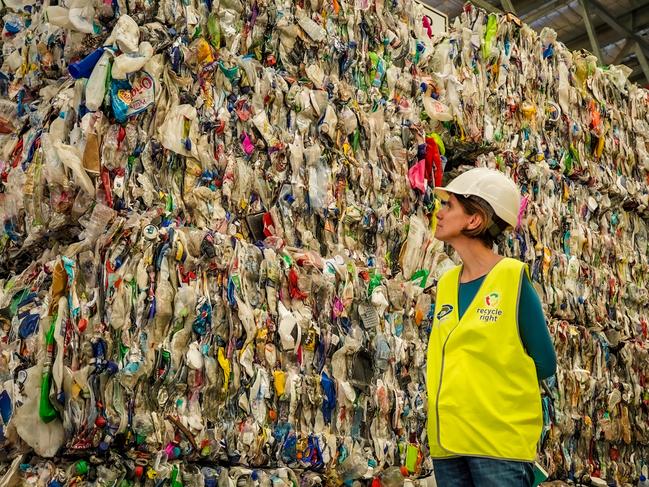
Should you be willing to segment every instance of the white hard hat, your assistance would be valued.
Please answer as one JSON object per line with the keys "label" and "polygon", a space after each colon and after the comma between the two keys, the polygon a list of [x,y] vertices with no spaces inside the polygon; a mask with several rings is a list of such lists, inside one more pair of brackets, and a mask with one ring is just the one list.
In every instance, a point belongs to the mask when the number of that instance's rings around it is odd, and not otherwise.
{"label": "white hard hat", "polygon": [[492,208],[495,214],[511,226],[516,228],[521,199],[518,187],[509,177],[497,170],[486,168],[473,168],[461,174],[454,179],[445,187],[435,188],[435,193],[444,200],[448,199],[448,193],[464,196],[477,196],[486,201]]}

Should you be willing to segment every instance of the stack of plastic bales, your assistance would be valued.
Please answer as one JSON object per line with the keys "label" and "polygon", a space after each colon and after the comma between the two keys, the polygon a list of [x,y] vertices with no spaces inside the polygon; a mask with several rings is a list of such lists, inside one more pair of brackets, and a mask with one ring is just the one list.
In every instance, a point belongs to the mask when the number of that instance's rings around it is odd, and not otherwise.
{"label": "stack of plastic bales", "polygon": [[428,83],[433,44],[428,25],[412,2],[174,2],[100,2],[73,0],[56,5],[11,3],[5,17],[2,116],[0,217],[3,223],[0,306],[2,449],[7,479],[36,479],[70,485],[84,481],[104,485],[134,481],[206,484],[217,475],[197,469],[202,465],[255,468],[219,473],[290,483],[291,472],[316,471],[311,481],[339,482],[373,478],[389,465],[404,465],[413,476],[426,474],[424,360],[431,303],[430,286],[450,262],[430,233],[433,185],[441,182],[444,152],[441,138],[431,130],[449,115],[439,111]]}
{"label": "stack of plastic bales", "polygon": [[548,30],[539,36],[510,17],[489,16],[468,6],[446,38],[431,37],[429,24],[412,1],[381,2],[112,1],[71,0],[57,4],[6,1],[0,86],[0,216],[4,229],[0,242],[0,436],[3,483],[40,483],[44,485],[154,485],[321,484],[373,479],[389,465],[404,465],[414,478],[430,471],[425,434],[424,362],[435,280],[454,263],[431,233],[436,208],[431,189],[442,182],[446,158],[478,146],[479,162],[512,173],[527,196],[526,229],[512,234],[501,250],[531,263],[534,282],[544,299],[562,365],[544,400],[547,424],[541,455],[555,478],[598,476],[621,483],[638,477],[646,457],[646,324],[647,92],[627,83],[623,67],[597,68],[588,56],[568,52]]}
{"label": "stack of plastic bales", "polygon": [[449,145],[477,147],[482,153],[477,164],[500,168],[515,177],[526,196],[526,226],[504,242],[502,252],[529,262],[533,280],[545,305],[560,364],[550,395],[544,399],[546,422],[542,457],[553,477],[580,480],[585,476],[598,477],[618,485],[637,480],[649,460],[647,306],[649,302],[647,220],[649,216],[648,172],[649,168],[649,92],[626,81],[631,69],[624,66],[598,67],[592,54],[569,51],[548,28],[537,34],[512,16],[495,16],[467,7],[447,38],[436,45],[434,91],[455,117],[444,136]]}

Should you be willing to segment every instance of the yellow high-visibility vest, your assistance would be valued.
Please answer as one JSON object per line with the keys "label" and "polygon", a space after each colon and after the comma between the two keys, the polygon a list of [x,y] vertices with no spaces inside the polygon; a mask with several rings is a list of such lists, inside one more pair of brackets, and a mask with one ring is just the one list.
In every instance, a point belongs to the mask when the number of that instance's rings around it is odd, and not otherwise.
{"label": "yellow high-visibility vest", "polygon": [[498,262],[485,278],[478,292],[461,319],[458,310],[458,297],[461,266],[456,267],[444,274],[438,283],[434,319],[430,336],[427,357],[428,435],[431,457],[436,458],[459,456],[479,456],[521,461],[534,461],[543,423],[540,390],[534,362],[527,354],[520,338],[518,324],[518,309],[521,286],[527,266],[517,260],[506,258]]}

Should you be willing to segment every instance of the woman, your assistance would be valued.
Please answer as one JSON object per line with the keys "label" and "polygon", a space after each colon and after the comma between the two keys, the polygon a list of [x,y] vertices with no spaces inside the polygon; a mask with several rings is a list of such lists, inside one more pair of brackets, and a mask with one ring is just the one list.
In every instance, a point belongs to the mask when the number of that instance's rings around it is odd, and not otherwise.
{"label": "woman", "polygon": [[464,264],[445,273],[438,282],[434,320],[429,342],[427,365],[428,413],[428,437],[438,487],[490,487],[533,486],[533,463],[542,428],[542,412],[539,381],[554,374],[556,367],[556,357],[545,321],[540,301],[531,283],[527,266],[522,262],[500,256],[492,250],[494,241],[507,227],[516,225],[520,203],[520,194],[514,182],[499,171],[476,167],[455,178],[448,186],[434,190],[444,203],[437,215],[435,237],[453,247]]}

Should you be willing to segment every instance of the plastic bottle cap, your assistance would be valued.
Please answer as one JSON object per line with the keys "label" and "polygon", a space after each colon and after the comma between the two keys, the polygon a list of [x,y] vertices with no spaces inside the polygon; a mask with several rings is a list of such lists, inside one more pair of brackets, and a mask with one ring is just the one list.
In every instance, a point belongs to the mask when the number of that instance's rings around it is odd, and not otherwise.
{"label": "plastic bottle cap", "polygon": [[78,475],[85,475],[88,471],[88,464],[85,460],[81,460],[77,462],[76,467],[76,471]]}
{"label": "plastic bottle cap", "polygon": [[106,370],[110,375],[114,375],[119,369],[116,363],[112,361],[108,361],[106,365]]}
{"label": "plastic bottle cap", "polygon": [[158,230],[156,226],[152,225],[147,225],[144,229],[143,233],[144,233],[145,238],[149,240],[153,240],[157,238],[158,234]]}
{"label": "plastic bottle cap", "polygon": [[82,333],[86,330],[88,322],[86,318],[83,318],[79,320],[78,327],[80,333]]}
{"label": "plastic bottle cap", "polygon": [[644,475],[640,475],[639,479],[641,482],[645,482],[647,479]]}

